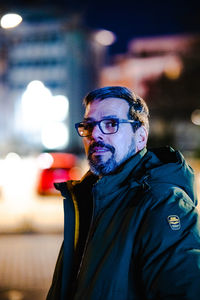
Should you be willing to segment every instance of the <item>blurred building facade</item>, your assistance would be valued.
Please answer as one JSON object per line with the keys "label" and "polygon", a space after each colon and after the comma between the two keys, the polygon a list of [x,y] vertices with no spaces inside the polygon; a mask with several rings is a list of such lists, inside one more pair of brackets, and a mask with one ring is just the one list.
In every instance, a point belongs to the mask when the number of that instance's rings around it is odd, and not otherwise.
{"label": "blurred building facade", "polygon": [[[42,130],[39,126],[39,121],[47,119],[48,109],[48,102],[46,102],[46,109],[40,105],[39,92],[33,91],[35,98],[29,106],[34,105],[34,111],[30,112],[30,117],[25,115],[25,119],[29,119],[29,126],[24,120],[24,113],[22,105],[22,97],[30,82],[36,81],[41,83],[44,87],[48,89],[52,96],[56,96],[61,95],[67,98],[69,103],[68,108],[69,109],[62,121],[66,127],[68,136],[65,143],[62,143],[58,150],[79,151],[81,147],[80,141],[76,135],[74,128],[74,123],[81,120],[83,111],[82,104],[82,98],[88,91],[97,86],[99,69],[103,63],[105,48],[96,42],[91,33],[81,25],[81,16],[77,15],[69,15],[64,18],[35,18],[23,21],[18,27],[11,29],[0,29],[0,108],[1,112],[0,125],[0,152],[2,156],[11,151],[20,154],[24,154],[38,152],[42,151],[45,147],[42,143]],[[52,136],[54,130],[50,125]],[[53,145],[51,150],[57,150]],[[30,119],[32,119],[33,124],[31,126]]]}
{"label": "blurred building facade", "polygon": [[101,74],[101,85],[114,85],[118,84],[128,86],[134,90],[147,101],[150,108],[151,122],[151,126],[149,142],[149,146],[171,145],[190,155],[200,156],[200,119],[200,87],[199,83],[200,69],[200,35],[176,35],[174,36],[167,36],[148,38],[140,38],[132,40],[129,45],[127,54],[120,55],[115,57],[110,65],[105,67]]}

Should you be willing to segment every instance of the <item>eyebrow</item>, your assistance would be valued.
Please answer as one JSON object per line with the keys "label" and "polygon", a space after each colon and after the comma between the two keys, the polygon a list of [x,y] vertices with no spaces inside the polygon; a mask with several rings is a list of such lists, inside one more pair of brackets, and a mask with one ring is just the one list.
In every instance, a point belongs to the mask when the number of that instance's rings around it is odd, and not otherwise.
{"label": "eyebrow", "polygon": [[[109,115],[107,116],[103,116],[101,120],[108,119],[118,119],[120,118],[116,115]],[[93,121],[96,119],[92,118],[88,117],[89,118],[84,118],[84,121]]]}

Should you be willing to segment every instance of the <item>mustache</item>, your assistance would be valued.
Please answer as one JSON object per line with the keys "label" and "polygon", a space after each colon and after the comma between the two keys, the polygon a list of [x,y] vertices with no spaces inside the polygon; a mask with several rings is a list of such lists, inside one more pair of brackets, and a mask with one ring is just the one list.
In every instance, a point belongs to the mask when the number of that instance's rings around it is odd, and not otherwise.
{"label": "mustache", "polygon": [[97,147],[105,148],[109,150],[113,153],[115,152],[115,148],[112,146],[108,144],[102,143],[104,142],[98,141],[100,142],[94,142],[90,145],[89,150],[89,155],[93,153],[94,152],[95,152],[94,148]]}

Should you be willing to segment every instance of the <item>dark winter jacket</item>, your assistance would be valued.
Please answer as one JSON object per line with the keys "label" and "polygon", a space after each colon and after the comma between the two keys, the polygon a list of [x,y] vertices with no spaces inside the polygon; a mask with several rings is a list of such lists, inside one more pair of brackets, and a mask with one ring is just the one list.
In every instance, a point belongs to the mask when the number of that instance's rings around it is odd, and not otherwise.
{"label": "dark winter jacket", "polygon": [[[52,285],[47,296],[47,300],[135,300],[200,300],[200,230],[199,217],[195,207],[197,203],[194,185],[194,175],[192,170],[186,163],[181,153],[168,147],[150,151],[143,149],[118,168],[117,172],[98,179],[89,172],[80,182],[71,181],[57,185],[64,197],[65,226],[64,231],[64,243],[61,248],[54,274]],[[93,206],[88,205],[93,201]]]}

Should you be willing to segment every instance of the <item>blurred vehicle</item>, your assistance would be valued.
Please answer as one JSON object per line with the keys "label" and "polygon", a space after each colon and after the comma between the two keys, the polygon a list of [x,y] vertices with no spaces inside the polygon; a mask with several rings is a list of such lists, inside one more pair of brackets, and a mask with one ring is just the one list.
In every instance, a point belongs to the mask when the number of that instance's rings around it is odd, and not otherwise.
{"label": "blurred vehicle", "polygon": [[73,154],[69,153],[62,153],[54,152],[52,153],[43,153],[38,157],[39,169],[39,174],[37,184],[37,193],[40,195],[54,195],[58,194],[58,193],[54,186],[54,183],[59,182],[63,182],[69,180],[76,180],[80,179],[81,175],[81,169],[77,165],[77,156]]}

